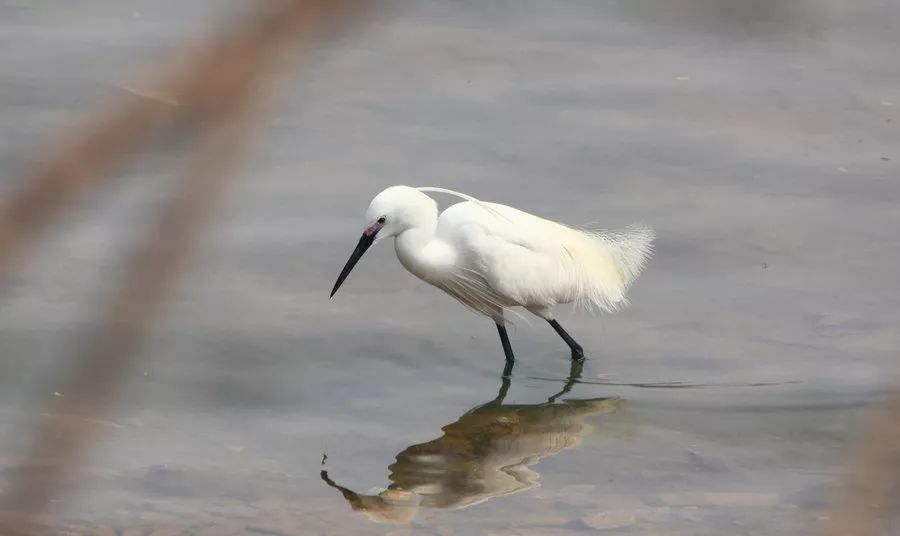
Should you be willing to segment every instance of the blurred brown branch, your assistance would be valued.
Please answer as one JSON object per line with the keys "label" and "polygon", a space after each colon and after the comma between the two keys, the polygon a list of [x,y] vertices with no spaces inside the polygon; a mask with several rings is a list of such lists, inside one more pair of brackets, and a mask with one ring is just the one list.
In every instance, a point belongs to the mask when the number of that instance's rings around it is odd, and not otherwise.
{"label": "blurred brown branch", "polygon": [[[234,104],[234,99],[270,67],[276,52],[289,39],[312,37],[333,18],[362,5],[362,0],[266,0],[260,14],[221,33],[209,43],[181,53],[161,74],[146,77],[149,90],[141,88],[120,101],[89,113],[87,122],[46,151],[38,168],[23,181],[24,189],[7,202],[0,212],[0,270],[7,270],[19,252],[81,192],[99,182],[104,173],[128,157],[130,152],[174,120],[192,121],[227,114]],[[145,98],[148,94],[162,98]]]}
{"label": "blurred brown branch", "polygon": [[35,522],[66,481],[85,449],[95,440],[97,428],[90,424],[103,416],[117,386],[191,252],[201,226],[221,196],[227,179],[234,175],[249,145],[254,126],[258,126],[267,88],[285,57],[364,4],[359,0],[267,0],[257,16],[246,18],[205,44],[178,58],[161,74],[151,78],[149,90],[142,87],[116,104],[90,115],[95,118],[70,135],[60,145],[47,152],[38,170],[25,181],[24,190],[10,199],[0,213],[0,269],[6,273],[42,229],[82,192],[99,185],[101,175],[128,158],[130,152],[178,122],[194,128],[197,139],[185,174],[172,198],[160,209],[157,223],[128,261],[126,276],[119,291],[115,294],[89,344],[83,349],[65,386],[66,398],[55,401],[54,414],[73,415],[80,419],[43,419],[36,432],[34,445],[5,496],[4,512],[14,515],[6,517],[2,534],[28,534],[40,532]]}
{"label": "blurred brown branch", "polygon": [[896,502],[900,493],[900,389],[882,404],[875,408],[865,421],[863,430],[850,456],[845,477],[839,490],[822,532],[826,536],[878,536],[888,534],[890,519],[895,512]]}

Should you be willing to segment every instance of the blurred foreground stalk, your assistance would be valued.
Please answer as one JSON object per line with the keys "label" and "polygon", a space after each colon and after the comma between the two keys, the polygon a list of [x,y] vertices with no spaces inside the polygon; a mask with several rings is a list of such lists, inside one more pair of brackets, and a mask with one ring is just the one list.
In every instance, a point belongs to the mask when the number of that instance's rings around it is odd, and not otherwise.
{"label": "blurred foreground stalk", "polygon": [[898,533],[890,530],[891,517],[895,515],[900,497],[900,390],[893,392],[885,402],[873,409],[864,423],[864,427],[850,456],[846,473],[822,532],[824,536],[879,536]]}
{"label": "blurred foreground stalk", "polygon": [[91,119],[46,153],[36,171],[24,181],[23,190],[12,196],[0,211],[0,273],[7,276],[41,231],[83,192],[101,186],[102,175],[124,161],[136,150],[172,128],[187,129],[195,136],[187,168],[172,197],[160,208],[156,223],[128,260],[125,278],[99,322],[96,332],[78,354],[75,366],[61,387],[66,397],[55,400],[52,414],[66,417],[35,420],[34,444],[3,497],[0,534],[43,534],[41,518],[70,477],[82,456],[98,437],[96,422],[105,416],[119,384],[189,257],[201,228],[248,151],[254,129],[259,127],[272,83],[285,61],[299,51],[308,51],[313,41],[362,7],[362,0],[265,0],[255,16],[246,16],[205,44],[177,56],[169,66],[120,101],[90,114]]}

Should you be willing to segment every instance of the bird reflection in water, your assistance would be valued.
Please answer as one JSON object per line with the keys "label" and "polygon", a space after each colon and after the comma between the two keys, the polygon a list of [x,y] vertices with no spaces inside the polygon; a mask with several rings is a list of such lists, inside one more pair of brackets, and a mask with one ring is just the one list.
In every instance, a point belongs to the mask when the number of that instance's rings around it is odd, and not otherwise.
{"label": "bird reflection in water", "polygon": [[374,495],[359,494],[334,482],[324,470],[320,477],[330,486],[340,491],[353,509],[364,513],[375,522],[404,524],[411,522],[420,507],[448,509],[461,509],[498,497],[538,487],[539,474],[530,468],[543,458],[577,446],[592,428],[584,422],[585,417],[617,411],[622,401],[618,398],[572,399],[556,401],[568,393],[580,378],[582,364],[573,360],[570,374],[562,389],[540,404],[503,404],[510,386],[509,371],[505,371],[500,390],[496,398],[463,414],[456,422],[445,426],[441,437],[428,442],[411,446],[396,456],[396,462],[389,466],[391,484],[386,490]]}

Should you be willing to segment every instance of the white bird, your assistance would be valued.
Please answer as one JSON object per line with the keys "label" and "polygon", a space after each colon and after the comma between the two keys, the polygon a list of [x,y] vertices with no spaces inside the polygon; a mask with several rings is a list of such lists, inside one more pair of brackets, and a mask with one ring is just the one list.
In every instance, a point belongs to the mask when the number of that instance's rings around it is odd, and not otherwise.
{"label": "white bird", "polygon": [[[587,309],[614,312],[627,304],[626,292],[639,274],[652,252],[653,230],[642,226],[633,226],[619,232],[577,229],[500,204],[484,202],[459,192],[433,187],[392,186],[379,193],[371,202],[366,213],[366,229],[338,278],[331,293],[332,298],[360,258],[373,243],[393,236],[397,256],[402,265],[415,276],[442,290],[472,310],[492,319],[496,325],[507,361],[506,376],[511,372],[514,356],[505,326],[504,310],[519,306],[547,321],[569,346],[574,360],[584,360],[584,350],[553,317],[555,305],[573,303]],[[466,200],[445,209],[439,216],[437,202],[424,192],[446,193]]]}

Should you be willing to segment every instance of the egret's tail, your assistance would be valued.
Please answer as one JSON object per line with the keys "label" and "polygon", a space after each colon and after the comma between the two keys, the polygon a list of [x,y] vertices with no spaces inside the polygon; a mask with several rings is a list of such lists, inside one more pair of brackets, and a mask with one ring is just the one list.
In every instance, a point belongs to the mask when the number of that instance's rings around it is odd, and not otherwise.
{"label": "egret's tail", "polygon": [[652,255],[655,233],[652,228],[641,224],[636,224],[617,232],[592,232],[595,238],[607,242],[623,274],[625,289],[629,287],[640,274],[646,263]]}
{"label": "egret's tail", "polygon": [[598,309],[613,312],[628,304],[626,293],[652,255],[655,232],[650,228],[640,224],[636,224],[619,231],[598,230],[594,228],[580,229],[582,236],[586,237],[591,245],[591,253],[582,257],[586,262],[572,263],[578,265],[576,277],[580,288],[575,303],[590,310]]}

